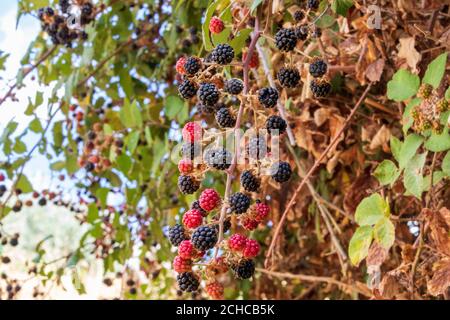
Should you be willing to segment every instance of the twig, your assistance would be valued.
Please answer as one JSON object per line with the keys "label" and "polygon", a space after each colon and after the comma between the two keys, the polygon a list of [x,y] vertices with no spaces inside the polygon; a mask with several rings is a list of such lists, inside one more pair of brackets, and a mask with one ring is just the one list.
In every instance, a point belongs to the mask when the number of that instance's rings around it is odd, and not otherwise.
{"label": "twig", "polygon": [[347,127],[357,110],[364,100],[370,89],[372,85],[370,82],[369,84],[351,111],[349,115],[338,132],[328,146],[323,152],[320,156],[315,162],[311,168],[306,174],[295,191],[284,212],[276,228],[269,248],[267,252],[265,263],[266,268],[270,267],[269,266],[269,259],[273,251],[275,244],[280,233],[283,225],[286,219],[288,213],[294,204],[296,199],[296,198],[306,182],[319,166],[322,161],[333,147],[338,142],[341,135]]}

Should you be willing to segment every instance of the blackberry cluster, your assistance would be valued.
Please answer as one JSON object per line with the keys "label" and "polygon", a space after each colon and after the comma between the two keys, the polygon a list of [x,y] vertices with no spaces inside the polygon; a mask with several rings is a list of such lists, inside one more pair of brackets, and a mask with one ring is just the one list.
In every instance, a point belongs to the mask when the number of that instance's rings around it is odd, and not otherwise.
{"label": "blackberry cluster", "polygon": [[247,151],[250,159],[261,159],[265,157],[267,153],[267,146],[266,139],[262,136],[256,136],[251,138],[248,144]]}
{"label": "blackberry cluster", "polygon": [[212,51],[211,56],[211,60],[216,63],[222,65],[230,64],[232,61],[235,55],[234,50],[230,45],[226,44],[220,44]]}
{"label": "blackberry cluster", "polygon": [[236,277],[240,279],[247,279],[251,278],[254,274],[255,270],[255,264],[253,260],[248,259],[244,259],[240,261],[237,264],[232,266],[232,268]]}
{"label": "blackberry cluster", "polygon": [[231,211],[237,214],[241,214],[246,212],[250,206],[250,198],[246,195],[244,193],[238,192],[231,195],[230,200],[230,207]]}
{"label": "blackberry cluster", "polygon": [[274,107],[277,103],[279,96],[279,95],[278,91],[274,88],[270,87],[267,87],[260,89],[258,93],[258,99],[261,104],[266,108],[270,108]]}
{"label": "blackberry cluster", "polygon": [[218,239],[217,235],[217,231],[216,228],[208,226],[201,226],[196,229],[192,235],[191,240],[192,243],[195,248],[200,251],[204,251],[213,248],[216,244]]}
{"label": "blackberry cluster", "polygon": [[283,67],[278,71],[277,76],[277,77],[279,81],[282,86],[288,88],[292,88],[296,87],[299,83],[300,79],[300,75],[298,71],[298,70],[291,68],[287,68]]}
{"label": "blackberry cluster", "polygon": [[185,80],[179,85],[178,89],[180,94],[182,98],[187,99],[189,99],[195,96],[197,92],[197,87],[195,83],[189,80]]}
{"label": "blackberry cluster", "polygon": [[237,95],[241,93],[243,89],[243,82],[239,79],[234,78],[229,80],[225,83],[224,90],[227,92],[234,95]]}
{"label": "blackberry cluster", "polygon": [[208,165],[209,166],[219,170],[225,170],[229,168],[231,164],[232,158],[232,156],[230,152],[223,148],[220,148],[216,149],[211,149],[205,152],[205,161]]}
{"label": "blackberry cluster", "polygon": [[225,128],[230,128],[234,127],[236,123],[236,119],[234,117],[230,112],[228,108],[225,107],[218,110],[215,116],[216,120],[220,127]]}
{"label": "blackberry cluster", "polygon": [[199,72],[202,66],[201,60],[199,58],[195,57],[189,57],[186,61],[184,65],[185,72],[189,75],[192,76]]}
{"label": "blackberry cluster", "polygon": [[178,186],[180,191],[184,194],[192,194],[196,192],[199,188],[200,187],[200,183],[193,178],[192,176],[186,175],[180,175],[178,179]]}
{"label": "blackberry cluster", "polygon": [[310,84],[310,88],[315,98],[323,98],[327,96],[331,93],[332,88],[330,83],[322,79],[313,79]]}
{"label": "blackberry cluster", "polygon": [[194,292],[198,290],[200,283],[198,277],[192,272],[184,272],[177,275],[177,282],[180,290],[186,292]]}
{"label": "blackberry cluster", "polygon": [[293,29],[283,28],[278,31],[275,36],[275,42],[276,46],[279,50],[287,52],[290,51],[294,50],[295,47],[298,39]]}
{"label": "blackberry cluster", "polygon": [[245,191],[252,192],[257,192],[260,186],[260,180],[255,176],[254,176],[250,170],[245,170],[241,175],[240,180],[241,184]]}
{"label": "blackberry cluster", "polygon": [[213,83],[202,83],[199,88],[197,96],[202,103],[207,106],[213,106],[218,102],[220,95],[219,91]]}
{"label": "blackberry cluster", "polygon": [[275,115],[271,115],[266,121],[266,129],[270,131],[271,130],[278,130],[279,134],[281,134],[285,132],[287,127],[287,125],[286,121],[279,116]]}
{"label": "blackberry cluster", "polygon": [[290,164],[286,162],[281,161],[279,162],[274,164],[271,168],[272,175],[272,179],[279,183],[281,183],[285,182],[289,180],[292,174],[292,170]]}
{"label": "blackberry cluster", "polygon": [[169,240],[173,246],[177,246],[183,241],[188,239],[183,226],[179,224],[177,224],[175,225],[169,229]]}
{"label": "blackberry cluster", "polygon": [[327,71],[327,64],[324,60],[320,59],[316,59],[316,60],[312,62],[309,66],[309,72],[313,77],[317,78],[321,77],[325,75]]}

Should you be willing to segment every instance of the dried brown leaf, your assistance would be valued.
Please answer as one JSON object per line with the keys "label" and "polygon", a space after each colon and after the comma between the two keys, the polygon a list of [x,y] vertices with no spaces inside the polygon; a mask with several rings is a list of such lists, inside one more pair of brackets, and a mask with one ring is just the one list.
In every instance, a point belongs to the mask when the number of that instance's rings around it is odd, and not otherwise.
{"label": "dried brown leaf", "polygon": [[434,274],[431,280],[428,281],[427,285],[429,293],[435,296],[442,294],[444,294],[450,285],[450,258],[444,258],[433,265]]}
{"label": "dried brown leaf", "polygon": [[367,66],[366,75],[367,79],[368,79],[373,82],[376,82],[380,80],[383,73],[384,68],[385,64],[385,60],[383,59],[379,59]]}
{"label": "dried brown leaf", "polygon": [[414,37],[409,37],[407,38],[403,38],[399,40],[400,42],[399,47],[398,58],[403,59],[405,59],[407,64],[411,69],[412,72],[417,72],[417,65],[418,63],[421,59],[421,55],[415,48],[415,41]]}

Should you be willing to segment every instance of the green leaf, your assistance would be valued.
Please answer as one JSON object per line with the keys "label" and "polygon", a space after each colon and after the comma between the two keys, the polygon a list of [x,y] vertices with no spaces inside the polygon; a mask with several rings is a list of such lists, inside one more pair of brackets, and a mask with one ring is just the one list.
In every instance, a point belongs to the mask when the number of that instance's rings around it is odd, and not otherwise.
{"label": "green leaf", "polygon": [[39,119],[36,117],[30,122],[29,126],[30,130],[36,133],[39,133],[43,131],[43,128]]}
{"label": "green leaf", "polygon": [[425,148],[430,151],[435,152],[441,152],[450,149],[450,136],[448,128],[446,127],[443,132],[443,133],[439,135],[433,133],[430,137],[425,143]]}
{"label": "green leaf", "polygon": [[449,176],[450,176],[450,151],[448,151],[442,162],[441,168],[446,175]]}
{"label": "green leaf", "polygon": [[334,0],[332,3],[331,8],[335,13],[345,17],[346,16],[347,16],[348,9],[350,9],[353,5],[353,0]]}
{"label": "green leaf", "polygon": [[20,189],[22,192],[23,193],[29,193],[33,191],[33,188],[30,182],[27,177],[23,174],[22,174],[17,183],[16,188]]}
{"label": "green leaf", "polygon": [[447,53],[442,53],[429,64],[422,80],[423,83],[431,84],[434,88],[438,88],[441,81],[444,75],[446,66],[447,58]]}
{"label": "green leaf", "polygon": [[361,226],[365,226],[372,225],[376,224],[382,217],[389,216],[389,210],[388,206],[383,198],[377,193],[363,199],[359,204],[356,210],[355,215],[355,219],[357,223]]}
{"label": "green leaf", "polygon": [[165,115],[166,115],[168,119],[172,120],[176,118],[177,114],[181,112],[184,107],[185,109],[185,105],[183,100],[177,96],[173,95],[166,97],[165,106]]}
{"label": "green leaf", "polygon": [[373,237],[373,228],[370,226],[363,226],[358,228],[357,228],[355,232],[350,241],[348,251],[351,263],[356,266],[364,259],[367,257],[369,250]]}
{"label": "green leaf", "polygon": [[412,158],[416,153],[416,152],[423,142],[423,137],[417,134],[411,134],[406,137],[401,149],[399,157],[399,165],[400,169],[404,169],[407,164]]}
{"label": "green leaf", "polygon": [[394,183],[396,181],[400,174],[400,172],[392,161],[388,160],[385,160],[379,164],[376,169],[374,173],[374,175],[379,181],[382,185],[386,185]]}
{"label": "green leaf", "polygon": [[255,12],[253,11],[264,1],[262,0],[253,0],[252,4],[250,8],[251,12]]}
{"label": "green leaf", "polygon": [[393,224],[389,218],[383,217],[383,218],[379,220],[377,224],[374,227],[374,237],[377,242],[384,248],[387,250],[391,249],[389,248],[394,244],[395,238],[395,228]]}
{"label": "green leaf", "polygon": [[396,160],[399,161],[401,153],[402,143],[397,137],[393,136],[391,136],[390,141],[390,148],[393,155]]}
{"label": "green leaf", "polygon": [[450,87],[448,87],[445,93],[445,98],[448,100],[450,100]]}
{"label": "green leaf", "polygon": [[18,154],[21,154],[26,152],[27,151],[27,147],[25,143],[19,138],[16,138],[15,141],[14,148],[13,146],[13,151]]}
{"label": "green leaf", "polygon": [[420,85],[420,80],[418,76],[413,74],[405,69],[400,69],[394,74],[393,79],[388,82],[387,87],[387,94],[389,99],[397,101],[403,101],[411,97],[416,94],[418,89]]}
{"label": "green leaf", "polygon": [[128,99],[125,99],[125,102],[119,113],[120,119],[123,125],[128,128],[141,127],[142,125],[142,117],[141,112],[137,105],[137,101],[133,101],[131,104]]}
{"label": "green leaf", "polygon": [[[440,182],[446,175],[443,171],[434,171],[433,174],[433,186],[434,186]],[[431,174],[430,174],[425,177],[424,178],[423,191],[425,192],[430,190],[431,184]]]}
{"label": "green leaf", "polygon": [[131,154],[133,154],[138,144],[140,136],[140,132],[138,131],[132,131],[125,139],[125,141],[124,141],[127,147]]}
{"label": "green leaf", "polygon": [[92,224],[97,220],[99,219],[99,214],[97,206],[95,203],[92,203],[88,205],[87,220],[90,224]]}
{"label": "green leaf", "polygon": [[235,55],[237,55],[241,53],[246,41],[252,30],[248,28],[247,28],[239,31],[239,34],[230,41],[230,44],[233,48],[235,52]]}
{"label": "green leaf", "polygon": [[426,160],[426,153],[418,154],[413,157],[409,162],[405,168],[404,177],[404,185],[407,191],[413,195],[420,199],[423,191],[424,179],[422,174],[424,165]]}
{"label": "green leaf", "polygon": [[96,190],[96,196],[100,202],[103,208],[106,207],[107,201],[107,197],[109,193],[109,188],[100,188]]}

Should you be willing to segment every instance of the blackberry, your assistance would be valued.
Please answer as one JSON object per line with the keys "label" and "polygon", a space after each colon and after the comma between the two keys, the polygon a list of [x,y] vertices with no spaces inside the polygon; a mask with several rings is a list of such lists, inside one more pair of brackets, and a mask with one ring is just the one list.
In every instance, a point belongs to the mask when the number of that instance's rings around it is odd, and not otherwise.
{"label": "blackberry", "polygon": [[315,98],[320,98],[325,97],[330,94],[330,93],[332,89],[331,84],[325,81],[322,81],[317,79],[313,79],[310,84],[310,88]]}
{"label": "blackberry", "polygon": [[320,1],[318,0],[308,0],[306,5],[307,9],[311,9],[315,10],[319,8]]}
{"label": "blackberry", "polygon": [[219,148],[217,149],[210,149],[207,151],[205,153],[204,159],[208,166],[212,167],[219,170],[225,170],[229,168],[231,164],[232,158],[232,157],[231,153],[224,148]]}
{"label": "blackberry", "polygon": [[299,10],[295,11],[293,16],[295,20],[296,21],[298,22],[304,19],[305,16],[303,11]]}
{"label": "blackberry", "polygon": [[280,134],[284,133],[287,127],[286,121],[282,118],[281,117],[276,115],[271,115],[266,121],[266,128],[271,134],[271,130],[278,130],[279,135]]}
{"label": "blackberry", "polygon": [[290,164],[286,162],[281,161],[273,164],[271,168],[272,178],[274,180],[277,182],[281,183],[285,182],[289,180],[292,174],[292,170]]}
{"label": "blackberry", "polygon": [[82,6],[81,11],[82,15],[86,16],[90,16],[93,12],[93,6],[90,2],[86,3]]}
{"label": "blackberry", "polygon": [[191,240],[192,243],[195,248],[200,251],[205,251],[212,248],[216,245],[218,239],[217,236],[217,231],[214,227],[208,226],[201,226],[196,229],[192,235]]}
{"label": "blackberry", "polygon": [[89,162],[84,166],[86,167],[84,167],[87,172],[90,172],[94,170],[95,168],[95,164],[91,162]]}
{"label": "blackberry", "polygon": [[225,83],[224,90],[227,92],[234,95],[237,95],[241,93],[243,89],[243,82],[239,79],[234,78],[229,80]]}
{"label": "blackberry", "polygon": [[179,93],[184,99],[189,99],[195,96],[197,92],[197,88],[195,83],[188,80],[184,80],[178,87]]}
{"label": "blackberry", "polygon": [[184,65],[184,68],[187,74],[192,76],[193,75],[194,75],[201,69],[202,65],[201,61],[199,58],[195,57],[189,57],[186,61]]}
{"label": "blackberry", "polygon": [[311,34],[313,38],[320,38],[322,34],[322,30],[318,27],[315,27],[312,32]]}
{"label": "blackberry", "polygon": [[70,4],[69,0],[60,0],[59,3],[60,8],[62,13],[68,13],[68,9],[70,8]]}
{"label": "blackberry", "polygon": [[265,107],[267,108],[271,108],[275,106],[279,97],[278,91],[274,88],[270,87],[266,87],[261,89],[260,89],[258,93],[258,99],[261,104]]}
{"label": "blackberry", "polygon": [[231,128],[235,126],[236,122],[236,120],[230,112],[228,108],[225,107],[218,110],[215,116],[216,120],[220,127],[225,128]]}
{"label": "blackberry", "polygon": [[200,155],[201,151],[201,146],[198,142],[194,143],[185,142],[182,146],[181,150],[183,159],[187,159],[194,160],[196,157]]}
{"label": "blackberry", "polygon": [[197,94],[199,99],[204,105],[209,106],[213,106],[218,102],[220,95],[218,90],[214,84],[212,83],[202,83],[199,89]]}
{"label": "blackberry", "polygon": [[47,204],[47,200],[43,197],[39,199],[38,204],[41,206],[45,206]]}
{"label": "blackberry", "polygon": [[195,180],[192,176],[186,175],[180,175],[178,179],[178,186],[180,191],[184,194],[192,194],[196,192],[199,188],[200,186],[199,182]]}
{"label": "blackberry", "polygon": [[230,207],[231,211],[237,214],[241,214],[246,212],[248,209],[250,205],[250,199],[246,194],[239,192],[237,192],[230,196]]}
{"label": "blackberry", "polygon": [[309,30],[308,26],[306,25],[300,25],[299,27],[295,28],[294,32],[298,40],[304,41],[308,38]]}
{"label": "blackberry", "polygon": [[255,136],[250,139],[247,150],[250,159],[261,159],[265,157],[267,153],[267,145],[265,137],[261,135],[262,136]]}
{"label": "blackberry", "polygon": [[191,207],[190,205],[190,209],[194,209],[200,211],[202,215],[202,216],[206,217],[208,214],[208,212],[204,210],[204,209],[200,207],[199,202],[197,199],[196,201],[192,202]]}
{"label": "blackberry", "polygon": [[294,30],[292,29],[283,28],[278,31],[275,36],[275,43],[277,48],[282,51],[289,52],[287,51],[292,51],[295,47],[297,43],[297,37]]}
{"label": "blackberry", "polygon": [[185,232],[185,231],[184,227],[180,224],[177,224],[175,225],[169,229],[169,236],[168,234],[169,240],[173,246],[179,246],[179,245],[182,241],[187,240],[189,239]]}
{"label": "blackberry", "polygon": [[249,192],[257,192],[260,186],[260,180],[255,176],[254,176],[250,170],[245,170],[241,175],[240,180],[241,184],[244,189],[245,190]]}
{"label": "blackberry", "polygon": [[0,185],[0,197],[4,195],[4,194],[7,190],[6,186],[4,185]]}
{"label": "blackberry", "polygon": [[283,67],[278,71],[277,76],[278,79],[282,87],[292,88],[296,87],[299,83],[300,79],[300,75],[297,69],[291,68],[287,68]]}
{"label": "blackberry", "polygon": [[234,57],[234,50],[230,45],[226,44],[220,44],[212,51],[211,55],[211,59],[216,63],[223,65],[230,64],[232,61]]}
{"label": "blackberry", "polygon": [[243,259],[237,264],[232,266],[232,270],[233,270],[236,277],[240,279],[248,279],[252,277],[255,271],[255,264],[253,260],[247,259]]}
{"label": "blackberry", "polygon": [[[223,232],[225,233],[231,229],[231,221],[230,217],[229,217],[225,219],[223,223]],[[214,225],[217,231],[219,231],[220,227],[218,223]],[[219,220],[219,219],[216,215],[213,219],[213,221],[218,222]]]}
{"label": "blackberry", "polygon": [[312,76],[316,78],[321,77],[326,74],[327,70],[327,64],[324,60],[318,59],[314,61],[309,65],[309,72],[311,75]]}
{"label": "blackberry", "polygon": [[199,280],[196,275],[192,272],[184,272],[177,275],[177,282],[180,290],[182,291],[189,292],[193,292],[198,290],[200,284]]}

